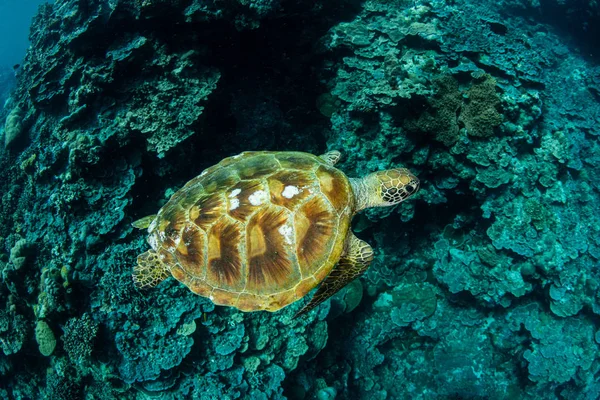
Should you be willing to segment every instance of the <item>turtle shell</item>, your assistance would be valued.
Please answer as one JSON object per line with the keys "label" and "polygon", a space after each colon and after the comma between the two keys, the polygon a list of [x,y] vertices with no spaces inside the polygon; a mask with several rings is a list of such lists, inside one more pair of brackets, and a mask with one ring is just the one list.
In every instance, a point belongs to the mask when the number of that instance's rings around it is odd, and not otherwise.
{"label": "turtle shell", "polygon": [[247,152],[227,158],[190,181],[161,208],[149,229],[149,243],[169,269],[173,277],[201,296],[210,298],[215,304],[232,306],[244,311],[266,310],[275,311],[303,297],[328,275],[341,256],[354,208],[354,200],[349,180],[344,173],[311,154],[296,152]]}

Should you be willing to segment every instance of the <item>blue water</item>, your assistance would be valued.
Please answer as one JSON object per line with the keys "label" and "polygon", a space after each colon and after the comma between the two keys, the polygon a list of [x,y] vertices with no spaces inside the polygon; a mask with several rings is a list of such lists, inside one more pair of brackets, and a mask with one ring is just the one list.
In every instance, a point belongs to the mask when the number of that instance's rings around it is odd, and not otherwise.
{"label": "blue water", "polygon": [[0,399],[211,399],[372,400],[529,399],[600,400],[600,4],[592,0],[398,0],[360,1],[268,0],[219,2],[199,0],[60,0],[37,9],[37,1],[0,1]]}
{"label": "blue water", "polygon": [[15,81],[14,77],[15,71],[15,66],[21,63],[29,44],[28,40],[29,28],[32,19],[36,12],[39,5],[46,2],[39,0],[2,0],[0,3],[0,104],[4,104],[8,96],[8,92],[14,87]]}
{"label": "blue water", "polygon": [[12,67],[13,65],[21,63],[22,59],[29,44],[28,40],[29,28],[31,21],[37,10],[39,5],[45,3],[52,3],[52,1],[34,0],[2,0],[0,3],[0,66],[4,67],[7,66]]}

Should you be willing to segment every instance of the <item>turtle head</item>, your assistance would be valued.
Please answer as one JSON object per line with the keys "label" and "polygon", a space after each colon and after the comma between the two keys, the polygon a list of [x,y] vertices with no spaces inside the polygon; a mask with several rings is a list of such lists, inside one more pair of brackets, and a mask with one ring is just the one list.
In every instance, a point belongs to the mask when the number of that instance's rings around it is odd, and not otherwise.
{"label": "turtle head", "polygon": [[400,203],[417,192],[419,188],[419,179],[407,169],[403,168],[394,169],[376,172],[373,174],[378,183],[377,197],[380,199],[381,206],[391,206]]}
{"label": "turtle head", "polygon": [[418,191],[419,187],[419,179],[407,169],[402,168],[379,171],[368,175],[364,178],[352,181],[352,184],[357,204],[356,211],[371,207],[384,207],[396,205],[410,197]]}

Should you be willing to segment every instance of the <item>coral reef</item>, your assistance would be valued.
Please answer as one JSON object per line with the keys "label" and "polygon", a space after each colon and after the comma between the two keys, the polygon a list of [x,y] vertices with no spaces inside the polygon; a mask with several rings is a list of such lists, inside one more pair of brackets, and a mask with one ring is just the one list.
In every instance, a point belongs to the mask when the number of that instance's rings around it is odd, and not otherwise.
{"label": "coral reef", "polygon": [[[598,2],[569,1],[364,1],[318,2],[282,0],[212,2],[196,0],[57,0],[40,8],[31,28],[31,45],[10,94],[1,89],[4,144],[0,149],[0,345],[0,397],[10,399],[136,399],[141,397],[207,399],[537,399],[541,398],[592,399],[599,397],[600,237],[600,68],[593,58],[576,49],[586,38],[581,32],[597,32]],[[148,248],[142,231],[132,229],[131,222],[155,212],[184,183],[228,155],[255,149],[308,151],[316,154],[335,149],[342,151],[341,168],[350,176],[401,165],[415,171],[423,184],[414,201],[356,216],[353,229],[376,249],[375,261],[365,275],[304,317],[292,318],[302,301],[276,313],[246,313],[213,304],[169,278],[150,290],[135,288],[131,276],[136,257]],[[547,13],[568,10],[566,21],[583,20],[588,25],[570,29]]]}

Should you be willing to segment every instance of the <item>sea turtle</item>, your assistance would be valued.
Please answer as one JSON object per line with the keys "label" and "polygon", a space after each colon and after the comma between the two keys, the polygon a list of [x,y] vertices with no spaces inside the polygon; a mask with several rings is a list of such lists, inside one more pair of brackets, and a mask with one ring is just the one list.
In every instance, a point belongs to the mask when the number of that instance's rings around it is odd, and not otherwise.
{"label": "sea turtle", "polygon": [[420,182],[408,169],[400,168],[376,172],[359,179],[349,178],[334,166],[340,157],[340,152],[332,151],[318,157],[305,152],[246,152],[225,159],[201,173],[173,195],[157,213],[132,223],[136,228],[147,228],[151,249],[138,256],[133,278],[138,287],[154,286],[170,274],[194,292],[211,300],[216,304],[232,306],[244,311],[276,311],[302,298],[321,283],[311,300],[299,313],[307,312],[331,296],[365,271],[373,258],[373,250],[366,242],[357,238],[350,230],[351,219],[358,212],[369,207],[383,207],[398,204],[417,192]]}

